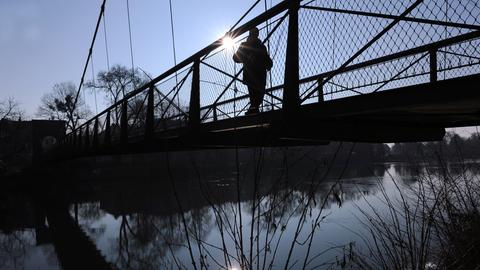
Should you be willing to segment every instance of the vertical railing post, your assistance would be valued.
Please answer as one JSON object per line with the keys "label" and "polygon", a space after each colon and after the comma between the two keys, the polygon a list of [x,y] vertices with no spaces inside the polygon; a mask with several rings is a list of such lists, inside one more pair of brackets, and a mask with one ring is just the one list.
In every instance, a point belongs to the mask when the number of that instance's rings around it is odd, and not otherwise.
{"label": "vertical railing post", "polygon": [[323,85],[324,87],[323,82],[323,78],[318,78],[317,82],[318,86],[317,87],[318,100],[319,104],[320,102],[324,102],[324,96]]}
{"label": "vertical railing post", "polygon": [[77,138],[78,143],[77,148],[78,152],[81,152],[83,150],[82,147],[82,129],[81,126],[78,130],[78,140]]}
{"label": "vertical railing post", "polygon": [[128,119],[127,115],[128,109],[127,111],[128,104],[128,100],[124,100],[122,103],[121,108],[122,112],[121,113],[120,134],[120,141],[121,145],[125,145],[127,144],[128,136]]}
{"label": "vertical railing post", "polygon": [[90,135],[89,126],[91,124],[87,122],[86,126],[85,137],[85,152],[87,152],[88,153],[90,149]]}
{"label": "vertical railing post", "polygon": [[108,110],[106,114],[106,119],[104,135],[104,147],[108,149],[111,145],[111,119],[110,110]]}
{"label": "vertical railing post", "polygon": [[93,140],[92,147],[94,152],[97,152],[98,150],[99,145],[98,138],[98,117],[96,117],[94,122],[93,133]]}
{"label": "vertical railing post", "polygon": [[74,130],[72,132],[71,138],[72,136],[71,140],[72,138],[70,145],[70,149],[74,151],[76,146],[77,140],[77,132],[78,131]]}
{"label": "vertical railing post", "polygon": [[430,59],[430,82],[436,82],[438,79],[437,70],[438,72],[437,61],[437,51],[436,49],[432,49],[429,53]]}
{"label": "vertical railing post", "polygon": [[190,128],[195,128],[199,126],[200,122],[200,62],[198,58],[193,64],[192,83],[190,96],[189,117],[189,124]]}
{"label": "vertical railing post", "polygon": [[288,13],[289,17],[288,32],[287,45],[285,69],[284,83],[283,104],[283,109],[286,113],[288,115],[292,116],[297,112],[300,105],[299,88],[299,39],[298,18],[298,14],[300,6],[300,0],[290,0],[290,5]]}
{"label": "vertical railing post", "polygon": [[152,139],[153,135],[154,127],[154,85],[152,84],[149,89],[148,92],[147,109],[146,113],[145,126],[145,138],[147,141]]}
{"label": "vertical railing post", "polygon": [[214,104],[213,111],[213,120],[216,121],[218,120],[217,110],[217,106],[215,105]]}

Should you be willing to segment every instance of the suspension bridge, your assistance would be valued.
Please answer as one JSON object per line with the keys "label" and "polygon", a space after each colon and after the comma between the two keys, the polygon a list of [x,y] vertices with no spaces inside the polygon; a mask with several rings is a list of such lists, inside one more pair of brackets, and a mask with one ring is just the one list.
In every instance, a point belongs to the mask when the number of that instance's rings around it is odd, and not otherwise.
{"label": "suspension bridge", "polygon": [[[219,39],[128,94],[118,101],[68,133],[54,150],[56,156],[71,157],[91,155],[133,153],[180,150],[261,146],[287,146],[324,144],[330,141],[377,142],[397,142],[441,140],[446,128],[476,125],[480,124],[480,6],[478,2],[454,0],[364,1],[319,1],[285,0],[249,21],[241,23],[245,16],[225,35],[236,43],[233,47],[225,45],[225,38]],[[235,48],[253,27],[260,28],[260,38],[267,47],[274,66],[268,73],[266,94],[258,115],[244,115],[249,106],[249,98],[241,77],[242,66],[234,63],[232,58]],[[97,33],[104,10],[105,2],[102,6],[93,41]]]}

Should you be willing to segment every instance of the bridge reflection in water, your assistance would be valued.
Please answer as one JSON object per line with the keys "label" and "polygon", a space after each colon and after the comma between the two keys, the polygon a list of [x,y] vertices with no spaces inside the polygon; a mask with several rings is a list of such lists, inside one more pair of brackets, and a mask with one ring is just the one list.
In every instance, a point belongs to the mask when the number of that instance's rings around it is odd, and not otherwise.
{"label": "bridge reflection in water", "polygon": [[[76,177],[68,181],[63,177],[52,180],[51,185],[27,189],[14,195],[11,191],[2,192],[2,205],[8,205],[8,210],[2,209],[2,233],[34,227],[37,244],[53,243],[60,265],[66,269],[74,269],[78,266],[97,269],[119,268],[124,269],[193,268],[191,257],[198,268],[240,268],[241,264],[278,267],[285,266],[293,242],[290,263],[302,268],[308,248],[308,238],[312,236],[310,254],[306,263],[308,267],[334,265],[338,263],[337,257],[350,252],[353,244],[361,251],[363,240],[357,234],[364,229],[357,219],[370,203],[382,211],[385,206],[379,197],[383,191],[394,199],[396,192],[392,177],[405,188],[414,183],[420,168],[400,165],[372,165],[352,158],[350,166],[345,169],[346,153],[338,154],[337,166],[330,166],[334,153],[322,156],[311,150],[291,150],[283,156],[277,150],[259,151],[240,151],[238,175],[233,151],[210,152],[223,162],[221,167],[213,158],[211,163],[196,163],[207,158],[208,153],[179,153],[133,156],[115,156],[64,163],[56,168],[58,176],[68,172]],[[20,224],[20,218],[31,216],[35,222]],[[298,234],[297,241],[292,240]]]}

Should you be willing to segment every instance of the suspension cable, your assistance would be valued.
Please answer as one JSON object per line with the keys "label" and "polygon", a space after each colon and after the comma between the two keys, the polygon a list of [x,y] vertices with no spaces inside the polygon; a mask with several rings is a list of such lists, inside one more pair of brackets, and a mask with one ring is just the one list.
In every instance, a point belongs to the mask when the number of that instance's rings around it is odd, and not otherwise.
{"label": "suspension cable", "polygon": [[[131,26],[130,11],[129,0],[126,0],[127,14],[128,25],[129,33],[130,54],[131,59],[132,73],[132,79],[133,79],[134,71],[134,58],[132,40],[132,33]],[[131,81],[135,84],[134,80]],[[135,88],[135,85],[134,86]]]}
{"label": "suspension cable", "polygon": [[242,16],[230,29],[228,32],[229,32],[233,31],[240,22],[258,5],[256,4],[259,4],[261,0],[256,0],[256,1]]}
{"label": "suspension cable", "polygon": [[103,0],[103,2],[101,6],[100,12],[95,29],[94,33],[89,50],[87,58],[78,88],[73,105],[73,110],[75,110],[77,102],[78,102],[79,95],[82,88],[87,70],[92,53],[95,42],[99,28],[104,12],[105,8],[106,0]]}
{"label": "suspension cable", "polygon": [[82,87],[83,97],[84,108],[85,112],[87,112],[86,95],[85,91],[85,87]]}
{"label": "suspension cable", "polygon": [[[169,0],[169,8],[170,16],[171,30],[172,46],[174,62],[174,66],[177,66],[176,53],[175,37],[174,26],[173,13],[172,2],[173,1]],[[179,73],[175,72],[175,78],[176,84],[178,87],[178,74]],[[179,95],[177,95],[177,104],[180,105],[179,99]]]}
{"label": "suspension cable", "polygon": [[[266,23],[266,27],[267,35],[265,36],[269,36],[270,30],[269,31],[270,20],[267,20]],[[272,87],[272,83],[271,68],[268,72],[269,78],[270,88]],[[270,39],[268,39],[267,42],[267,47],[269,54],[271,50],[270,45]],[[267,0],[264,0],[265,12],[267,12],[268,8]],[[273,96],[271,96],[271,110],[275,109],[274,108],[273,103]],[[270,5],[271,7],[272,0],[270,1]],[[263,106],[262,107],[263,109]]]}
{"label": "suspension cable", "polygon": [[174,61],[175,66],[177,64],[176,57],[176,52],[175,37],[174,26],[173,13],[172,2],[173,1],[169,0],[169,7],[170,15],[171,31],[172,45]]}
{"label": "suspension cable", "polygon": [[106,19],[106,15],[104,12],[103,19],[103,23],[104,37],[105,49],[106,53],[106,57],[107,71],[111,70],[110,69],[109,54],[108,45],[107,36]]}
{"label": "suspension cable", "polygon": [[[93,54],[91,60],[91,64],[92,80],[93,84],[95,84],[95,71],[94,69]],[[95,107],[96,113],[98,116],[98,108],[97,101],[96,88],[95,87],[93,88],[95,103]]]}

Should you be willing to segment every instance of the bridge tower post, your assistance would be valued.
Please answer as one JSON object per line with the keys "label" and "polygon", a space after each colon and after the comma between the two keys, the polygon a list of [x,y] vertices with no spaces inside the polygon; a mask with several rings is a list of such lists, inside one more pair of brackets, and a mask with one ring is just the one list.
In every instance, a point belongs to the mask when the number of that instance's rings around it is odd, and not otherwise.
{"label": "bridge tower post", "polygon": [[106,119],[104,135],[104,145],[106,149],[110,148],[111,144],[111,119],[110,110],[108,110],[106,114]]}
{"label": "bridge tower post", "polygon": [[145,140],[147,141],[151,140],[153,136],[154,126],[154,86],[153,84],[149,87],[148,94],[147,107],[145,125]]}
{"label": "bridge tower post", "polygon": [[120,134],[120,142],[122,146],[125,146],[127,144],[128,136],[128,119],[127,115],[128,111],[128,100],[124,100],[122,103],[121,108],[122,112],[121,113]]}
{"label": "bridge tower post", "polygon": [[433,49],[429,51],[430,67],[430,82],[435,82],[438,80],[437,69],[438,71],[437,62],[437,50],[435,49]]}
{"label": "bridge tower post", "polygon": [[298,14],[300,6],[300,0],[290,0],[290,5],[288,13],[289,17],[287,45],[284,82],[283,105],[283,109],[288,116],[292,116],[297,112],[300,105],[299,88],[299,39],[298,18]]}
{"label": "bridge tower post", "polygon": [[213,121],[217,121],[218,119],[217,107],[218,106],[214,105],[213,110]]}
{"label": "bridge tower post", "polygon": [[94,122],[93,133],[93,140],[92,144],[94,152],[97,152],[98,150],[99,143],[98,142],[98,117],[96,117]]}
{"label": "bridge tower post", "polygon": [[318,98],[318,102],[324,102],[324,92],[323,88],[324,82],[323,84],[324,79],[322,78],[318,78],[317,83],[318,84],[317,89]]}
{"label": "bridge tower post", "polygon": [[189,126],[192,130],[198,127],[200,123],[200,60],[196,59],[193,64],[192,81],[190,97],[189,114]]}

